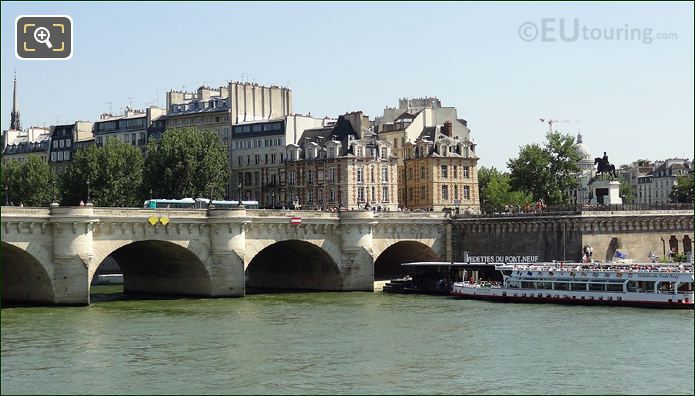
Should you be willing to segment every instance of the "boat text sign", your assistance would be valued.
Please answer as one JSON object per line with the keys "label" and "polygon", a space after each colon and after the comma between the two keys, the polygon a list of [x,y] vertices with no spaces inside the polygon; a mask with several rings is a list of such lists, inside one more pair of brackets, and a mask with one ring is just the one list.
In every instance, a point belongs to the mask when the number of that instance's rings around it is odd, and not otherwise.
{"label": "boat text sign", "polygon": [[464,257],[464,261],[471,263],[491,263],[498,262],[511,263],[535,263],[539,261],[539,256],[478,256],[474,256],[468,255],[466,260]]}

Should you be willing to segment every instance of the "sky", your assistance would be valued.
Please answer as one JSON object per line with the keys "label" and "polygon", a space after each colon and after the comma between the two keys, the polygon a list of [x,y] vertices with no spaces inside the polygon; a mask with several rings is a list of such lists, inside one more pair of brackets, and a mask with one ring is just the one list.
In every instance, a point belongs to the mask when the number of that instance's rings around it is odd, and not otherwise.
{"label": "sky", "polygon": [[[554,124],[554,129],[574,135],[581,132],[594,157],[606,151],[614,164],[629,163],[637,159],[694,158],[693,3],[433,3],[429,2],[385,3],[309,3],[255,2],[241,3],[159,2],[153,3],[3,2],[1,6],[1,128],[10,127],[13,69],[17,71],[19,107],[23,126],[69,123],[79,120],[97,120],[102,112],[118,112],[131,103],[136,109],[155,104],[165,107],[165,92],[174,89],[193,90],[201,85],[220,86],[231,80],[246,80],[260,84],[289,86],[293,91],[294,112],[322,117],[360,110],[372,118],[382,114],[385,106],[396,107],[400,97],[437,96],[444,106],[457,107],[459,117],[467,120],[482,166],[506,169],[507,160],[517,156],[521,145],[544,142],[548,127],[539,118],[573,121]],[[14,25],[17,15],[71,15],[74,28],[74,54],[69,61],[18,60],[14,53]]]}

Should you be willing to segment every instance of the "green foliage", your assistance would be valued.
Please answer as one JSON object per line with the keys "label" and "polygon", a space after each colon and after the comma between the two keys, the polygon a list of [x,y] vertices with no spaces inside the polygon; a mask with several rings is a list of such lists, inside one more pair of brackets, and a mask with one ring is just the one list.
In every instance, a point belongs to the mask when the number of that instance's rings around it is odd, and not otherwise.
{"label": "green foliage", "polygon": [[510,188],[515,191],[522,191],[530,193],[534,200],[543,199],[547,205],[564,204],[569,201],[568,191],[576,187],[577,183],[575,174],[580,170],[577,164],[580,158],[574,150],[574,138],[570,135],[554,132],[546,134],[546,141],[544,145],[532,144],[521,147],[518,158],[510,159],[507,164],[510,170]]}
{"label": "green foliage", "polygon": [[693,198],[695,194],[695,173],[692,173],[686,176],[679,176],[675,185],[670,195],[671,201],[677,203],[693,203]]}
{"label": "green foliage", "polygon": [[488,213],[503,212],[505,205],[522,207],[531,201],[532,197],[530,193],[519,191],[511,191],[510,178],[509,174],[500,172],[495,167],[489,168],[481,167],[478,172],[479,187],[481,206],[481,212]]}
{"label": "green foliage", "polygon": [[624,204],[634,204],[636,197],[636,190],[630,182],[626,180],[621,178],[620,181],[619,194]]}
{"label": "green foliage", "polygon": [[687,260],[687,255],[683,253],[673,253],[669,259],[668,255],[660,258],[659,259],[659,263],[667,263],[674,262],[679,263],[688,261]]}
{"label": "green foliage", "polygon": [[52,202],[56,180],[54,175],[50,168],[49,164],[37,155],[30,155],[27,160],[22,162],[10,160],[2,166],[2,192],[5,193],[7,187],[7,196],[9,203],[16,206],[21,204],[25,206],[47,206]]}
{"label": "green foliage", "polygon": [[138,207],[142,205],[142,190],[143,158],[139,149],[131,145],[121,142],[115,138],[109,138],[103,147],[92,146],[77,151],[61,180],[62,189],[62,203],[66,205],[76,205],[81,201],[87,202],[87,181],[89,181],[90,201],[96,206]]}
{"label": "green foliage", "polygon": [[224,197],[225,187],[229,181],[230,171],[230,165],[226,148],[221,142],[217,134],[206,129],[190,128],[179,128],[172,130],[168,130],[160,140],[148,144],[145,157],[144,196],[148,196],[151,188],[154,198],[212,197],[216,199]]}

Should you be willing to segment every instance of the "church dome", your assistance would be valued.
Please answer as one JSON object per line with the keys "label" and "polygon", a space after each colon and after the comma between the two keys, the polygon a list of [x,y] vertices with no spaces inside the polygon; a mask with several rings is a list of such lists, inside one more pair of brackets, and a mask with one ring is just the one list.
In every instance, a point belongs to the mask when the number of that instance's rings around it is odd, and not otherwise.
{"label": "church dome", "polygon": [[574,146],[575,151],[581,158],[581,160],[590,160],[591,158],[591,152],[589,148],[586,144],[583,143],[582,135],[578,133],[577,138],[577,142]]}

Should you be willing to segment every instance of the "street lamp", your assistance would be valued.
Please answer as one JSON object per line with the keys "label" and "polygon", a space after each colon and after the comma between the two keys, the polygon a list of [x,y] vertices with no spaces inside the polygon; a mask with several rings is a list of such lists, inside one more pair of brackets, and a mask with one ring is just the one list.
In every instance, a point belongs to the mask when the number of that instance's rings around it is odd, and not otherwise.
{"label": "street lamp", "polygon": [[5,205],[8,206],[9,206],[8,194],[9,186],[6,185],[5,188],[5,202],[6,200]]}
{"label": "street lamp", "polygon": [[276,194],[274,190],[272,193],[271,191],[272,203],[272,209],[275,209],[275,194]]}
{"label": "street lamp", "polygon": [[241,206],[242,196],[242,184],[243,183],[239,182],[238,187],[239,192],[239,196],[238,205],[236,206]]}
{"label": "street lamp", "polygon": [[90,181],[88,180],[86,181],[87,187],[87,203],[91,202],[90,201]]}
{"label": "street lamp", "polygon": [[150,196],[150,200],[152,200],[153,194],[153,190],[151,189],[149,190]]}

